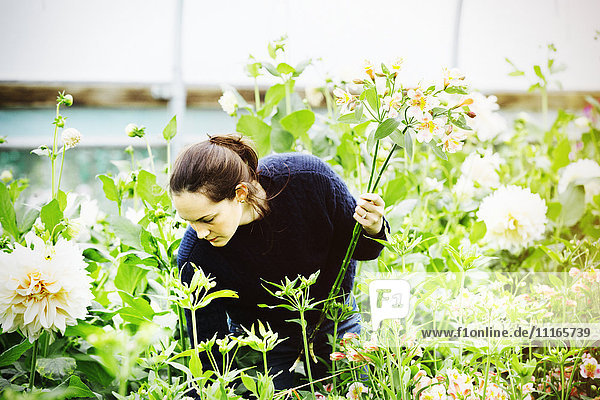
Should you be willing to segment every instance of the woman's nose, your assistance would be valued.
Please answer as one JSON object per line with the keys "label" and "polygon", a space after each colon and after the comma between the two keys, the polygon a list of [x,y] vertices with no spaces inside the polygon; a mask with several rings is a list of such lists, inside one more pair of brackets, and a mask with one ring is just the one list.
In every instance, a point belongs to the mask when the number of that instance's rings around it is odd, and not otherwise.
{"label": "woman's nose", "polygon": [[196,232],[199,239],[203,239],[207,237],[209,234],[210,233],[209,230],[202,226],[202,224],[198,224],[192,223],[191,225],[192,227]]}

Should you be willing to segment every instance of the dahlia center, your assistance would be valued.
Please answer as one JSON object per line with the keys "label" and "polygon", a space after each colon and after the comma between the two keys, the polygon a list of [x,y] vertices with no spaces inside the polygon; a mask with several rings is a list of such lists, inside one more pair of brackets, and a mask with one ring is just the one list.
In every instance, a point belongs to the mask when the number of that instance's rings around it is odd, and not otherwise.
{"label": "dahlia center", "polygon": [[55,283],[43,279],[42,274],[38,271],[27,273],[25,280],[21,284],[17,290],[20,295],[38,300],[47,296],[52,293],[46,287]]}

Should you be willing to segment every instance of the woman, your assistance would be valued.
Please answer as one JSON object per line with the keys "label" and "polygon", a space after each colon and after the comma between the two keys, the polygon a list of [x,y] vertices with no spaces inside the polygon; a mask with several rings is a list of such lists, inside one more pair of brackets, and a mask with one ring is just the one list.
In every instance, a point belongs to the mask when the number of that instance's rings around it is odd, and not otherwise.
{"label": "woman", "polygon": [[[363,194],[357,203],[340,177],[326,164],[316,157],[299,153],[271,155],[260,160],[247,140],[234,135],[219,135],[186,148],[176,159],[170,179],[170,189],[174,206],[181,217],[189,222],[190,226],[183,237],[178,254],[182,282],[189,282],[193,274],[191,262],[216,279],[217,289],[232,289],[238,293],[239,299],[219,299],[196,312],[197,337],[199,342],[212,338],[216,332],[219,338],[233,332],[238,334],[240,325],[248,328],[258,320],[268,323],[280,338],[289,338],[267,354],[271,374],[278,374],[274,382],[277,389],[293,387],[293,375],[288,370],[294,363],[302,346],[300,325],[286,320],[297,319],[298,315],[282,308],[264,308],[258,304],[277,305],[277,301],[262,287],[269,282],[280,283],[286,276],[293,279],[300,275],[307,276],[320,269],[320,274],[309,295],[319,301],[326,298],[335,280],[351,238],[355,220],[363,226],[363,232],[354,253],[354,260],[376,259],[383,247],[371,238],[385,239],[384,203],[379,195]],[[327,333],[332,334],[332,324],[325,322],[314,341],[316,355],[327,360],[331,349],[327,344]],[[351,291],[355,273],[355,261],[351,261],[341,287],[348,303],[356,307]],[[360,316],[356,314],[339,325],[338,334],[360,331]],[[307,316],[309,327],[314,327],[321,311],[310,311]],[[312,365],[313,379],[324,376],[327,368]],[[191,314],[187,311],[188,333],[192,338]],[[204,357],[203,368],[211,368]]]}

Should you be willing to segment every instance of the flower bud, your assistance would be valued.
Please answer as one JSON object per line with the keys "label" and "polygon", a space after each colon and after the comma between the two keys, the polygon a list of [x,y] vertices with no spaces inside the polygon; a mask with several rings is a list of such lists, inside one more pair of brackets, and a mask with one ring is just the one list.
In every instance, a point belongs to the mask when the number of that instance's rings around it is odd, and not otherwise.
{"label": "flower bud", "polygon": [[466,113],[467,116],[471,118],[475,118],[476,117],[476,113],[475,113],[471,111],[470,111]]}
{"label": "flower bud", "polygon": [[2,183],[7,183],[13,180],[13,175],[11,171],[9,170],[3,170],[1,174],[0,175],[0,181],[4,182]]}
{"label": "flower bud", "polygon": [[140,138],[144,137],[145,133],[145,127],[143,126],[138,127],[136,124],[130,123],[125,127],[125,131],[128,136],[131,137],[140,137]]}
{"label": "flower bud", "polygon": [[385,77],[386,75],[387,74],[377,72],[374,74],[378,77]]}
{"label": "flower bud", "polygon": [[66,118],[61,115],[59,115],[55,118],[54,123],[57,127],[62,128],[64,127]]}
{"label": "flower bud", "polygon": [[73,103],[73,99],[72,95],[68,94],[64,96],[62,102],[64,104],[67,106],[71,106]]}
{"label": "flower bud", "polygon": [[134,153],[133,147],[130,145],[124,150],[125,152],[126,153],[130,155],[133,155]]}
{"label": "flower bud", "polygon": [[354,84],[358,84],[360,85],[365,84],[365,81],[361,79],[354,79],[353,82]]}
{"label": "flower bud", "polygon": [[345,358],[345,354],[341,352],[334,352],[330,354],[330,360],[333,361],[337,361],[341,360]]}

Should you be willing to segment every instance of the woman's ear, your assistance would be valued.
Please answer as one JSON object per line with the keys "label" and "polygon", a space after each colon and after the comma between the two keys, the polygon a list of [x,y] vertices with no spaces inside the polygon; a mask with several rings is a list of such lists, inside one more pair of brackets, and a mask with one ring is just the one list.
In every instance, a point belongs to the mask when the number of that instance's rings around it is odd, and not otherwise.
{"label": "woman's ear", "polygon": [[236,200],[241,203],[245,202],[248,196],[248,192],[249,192],[247,185],[245,183],[241,183],[236,186],[235,192],[236,194]]}

